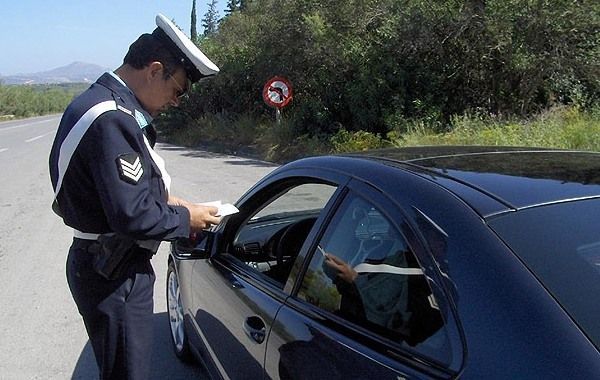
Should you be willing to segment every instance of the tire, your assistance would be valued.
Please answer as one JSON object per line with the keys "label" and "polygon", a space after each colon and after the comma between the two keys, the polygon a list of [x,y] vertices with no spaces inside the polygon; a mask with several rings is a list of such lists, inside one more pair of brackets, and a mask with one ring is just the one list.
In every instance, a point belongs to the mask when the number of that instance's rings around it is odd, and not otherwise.
{"label": "tire", "polygon": [[175,355],[182,361],[188,363],[192,361],[192,357],[184,324],[184,316],[183,307],[181,302],[179,282],[174,262],[170,261],[168,267],[167,273],[166,294],[169,323],[169,327],[171,334],[171,339]]}

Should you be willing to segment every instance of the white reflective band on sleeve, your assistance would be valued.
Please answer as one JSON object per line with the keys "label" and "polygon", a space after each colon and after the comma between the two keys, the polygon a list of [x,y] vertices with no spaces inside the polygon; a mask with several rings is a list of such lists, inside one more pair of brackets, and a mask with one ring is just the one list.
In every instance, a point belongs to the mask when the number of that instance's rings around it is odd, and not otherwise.
{"label": "white reflective band on sleeve", "polygon": [[70,131],[61,145],[58,160],[58,177],[54,196],[55,200],[61,188],[65,173],[69,165],[71,158],[82,138],[91,125],[99,116],[108,111],[117,110],[117,106],[115,101],[105,101],[94,106],[87,111],[77,122]]}
{"label": "white reflective band on sleeve", "polygon": [[160,172],[167,194],[171,193],[170,192],[171,178],[166,169],[165,163],[164,159],[157,154],[153,149],[149,143],[145,135],[144,136],[144,141],[152,159],[157,166]]}
{"label": "white reflective band on sleeve", "polygon": [[404,275],[423,275],[423,271],[418,268],[406,268],[396,267],[391,265],[385,264],[372,264],[362,263],[353,268],[357,273],[386,273]]}
{"label": "white reflective band on sleeve", "polygon": [[76,229],[73,229],[73,235],[75,238],[87,240],[96,240],[99,238],[100,234],[88,233],[83,232]]}

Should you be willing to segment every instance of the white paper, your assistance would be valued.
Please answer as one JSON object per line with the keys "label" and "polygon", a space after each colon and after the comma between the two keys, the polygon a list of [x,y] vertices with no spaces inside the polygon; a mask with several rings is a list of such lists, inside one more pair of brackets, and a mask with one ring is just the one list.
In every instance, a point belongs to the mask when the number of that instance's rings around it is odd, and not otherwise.
{"label": "white paper", "polygon": [[224,203],[226,204],[222,204],[218,207],[218,211],[217,216],[223,217],[229,215],[234,214],[239,212],[239,211],[234,205],[229,203]]}
{"label": "white paper", "polygon": [[221,217],[222,217],[240,212],[239,211],[233,204],[229,203],[223,203],[219,200],[215,201],[199,203],[201,205],[217,207],[218,209],[216,216]]}

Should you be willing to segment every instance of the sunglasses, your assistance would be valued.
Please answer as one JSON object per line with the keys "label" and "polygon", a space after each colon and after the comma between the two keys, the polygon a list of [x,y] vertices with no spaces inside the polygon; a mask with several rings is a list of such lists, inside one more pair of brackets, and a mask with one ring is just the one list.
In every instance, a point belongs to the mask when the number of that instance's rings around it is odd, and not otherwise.
{"label": "sunglasses", "polygon": [[169,75],[169,78],[174,82],[177,87],[178,90],[176,96],[179,98],[185,97],[186,96],[190,86],[189,82],[186,84],[188,84],[185,89],[179,84],[173,76],[174,75]]}

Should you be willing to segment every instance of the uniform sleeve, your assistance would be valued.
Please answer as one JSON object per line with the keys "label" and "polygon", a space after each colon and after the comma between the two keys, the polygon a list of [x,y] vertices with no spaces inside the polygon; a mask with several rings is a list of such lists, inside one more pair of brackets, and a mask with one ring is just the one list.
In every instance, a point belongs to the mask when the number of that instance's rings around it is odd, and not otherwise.
{"label": "uniform sleeve", "polygon": [[120,111],[110,111],[99,117],[84,136],[78,149],[86,161],[100,198],[110,228],[115,232],[120,233],[139,239],[169,240],[179,237],[189,237],[190,225],[189,227],[190,215],[185,207],[168,205],[166,192],[158,171],[151,159],[143,140],[143,135],[138,125],[132,117]]}

